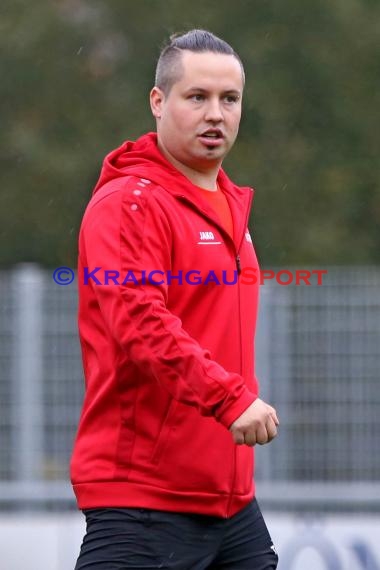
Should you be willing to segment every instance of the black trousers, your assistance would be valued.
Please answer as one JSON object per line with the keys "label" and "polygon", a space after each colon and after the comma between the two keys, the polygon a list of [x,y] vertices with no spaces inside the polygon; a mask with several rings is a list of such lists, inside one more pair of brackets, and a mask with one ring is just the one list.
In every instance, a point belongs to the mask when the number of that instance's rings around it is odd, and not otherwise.
{"label": "black trousers", "polygon": [[87,529],[75,570],[199,570],[273,570],[277,568],[278,558],[257,502],[255,499],[240,512],[228,519],[204,515],[175,513],[166,511],[134,508],[102,508],[85,510]]}

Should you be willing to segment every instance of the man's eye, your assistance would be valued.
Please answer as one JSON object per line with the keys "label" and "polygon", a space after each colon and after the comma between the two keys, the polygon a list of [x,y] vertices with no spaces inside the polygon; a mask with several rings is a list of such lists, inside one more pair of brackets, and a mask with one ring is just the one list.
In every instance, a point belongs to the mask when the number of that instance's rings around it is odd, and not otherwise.
{"label": "man's eye", "polygon": [[238,101],[239,99],[239,97],[235,95],[229,95],[225,97],[225,101],[228,103],[234,103]]}
{"label": "man's eye", "polygon": [[194,101],[199,102],[204,100],[204,95],[200,94],[194,94],[189,98]]}

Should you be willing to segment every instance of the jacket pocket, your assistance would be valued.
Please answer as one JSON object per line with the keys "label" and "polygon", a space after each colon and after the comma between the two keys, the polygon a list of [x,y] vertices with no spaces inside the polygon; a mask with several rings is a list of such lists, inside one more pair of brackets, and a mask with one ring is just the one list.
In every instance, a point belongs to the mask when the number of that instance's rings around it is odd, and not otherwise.
{"label": "jacket pocket", "polygon": [[171,432],[174,426],[175,420],[175,414],[177,409],[178,403],[176,400],[172,399],[167,410],[167,412],[163,421],[152,453],[151,460],[152,463],[157,465],[159,462],[165,450],[167,445],[170,438]]}
{"label": "jacket pocket", "polygon": [[122,415],[121,414],[119,434],[117,442],[116,459],[115,457],[116,465],[116,476],[124,477],[124,479],[128,477],[131,466],[133,450],[135,444],[136,434],[136,430],[134,416],[134,405],[126,406],[128,405],[123,404]]}

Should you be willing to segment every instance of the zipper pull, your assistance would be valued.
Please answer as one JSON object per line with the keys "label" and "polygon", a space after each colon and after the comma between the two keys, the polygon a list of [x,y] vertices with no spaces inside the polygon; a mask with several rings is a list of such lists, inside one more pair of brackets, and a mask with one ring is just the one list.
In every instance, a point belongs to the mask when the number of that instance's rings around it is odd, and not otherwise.
{"label": "zipper pull", "polygon": [[241,261],[240,256],[241,255],[237,254],[235,260],[236,258],[236,265],[238,274],[239,276],[242,270],[241,267]]}

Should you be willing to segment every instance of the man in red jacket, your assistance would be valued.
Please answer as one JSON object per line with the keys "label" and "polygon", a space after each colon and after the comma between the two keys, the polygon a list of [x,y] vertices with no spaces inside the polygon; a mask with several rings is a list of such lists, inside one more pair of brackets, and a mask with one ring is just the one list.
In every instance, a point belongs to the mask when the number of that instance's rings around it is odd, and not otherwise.
{"label": "man in red jacket", "polygon": [[173,37],[160,56],[150,100],[158,131],[125,143],[106,157],[100,177],[83,219],[79,241],[79,326],[86,385],[85,398],[71,464],[71,476],[79,507],[86,513],[87,531],[75,569],[111,570],[153,568],[188,570],[193,569],[268,570],[277,568],[277,556],[255,498],[253,445],[269,443],[277,434],[278,417],[274,409],[259,398],[253,352],[258,299],[258,284],[245,285],[241,277],[245,267],[258,274],[257,260],[247,226],[253,189],[234,185],[220,166],[238,135],[245,73],[240,58],[226,42],[201,29]]}

